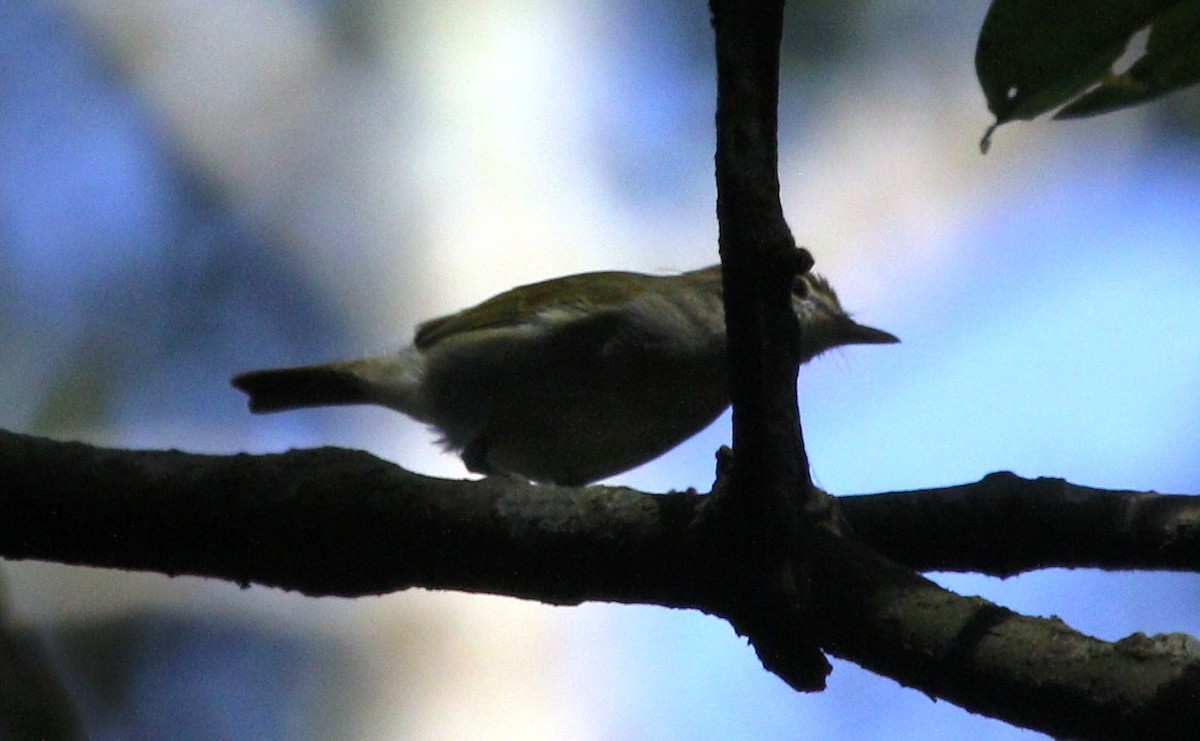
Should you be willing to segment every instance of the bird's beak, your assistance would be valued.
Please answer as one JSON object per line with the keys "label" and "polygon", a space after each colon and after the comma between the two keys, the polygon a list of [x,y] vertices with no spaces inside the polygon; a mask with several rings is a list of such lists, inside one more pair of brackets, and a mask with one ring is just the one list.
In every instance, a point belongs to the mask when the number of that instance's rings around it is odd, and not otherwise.
{"label": "bird's beak", "polygon": [[894,335],[885,331],[859,324],[848,318],[840,329],[840,341],[845,344],[888,344],[899,343],[900,339]]}

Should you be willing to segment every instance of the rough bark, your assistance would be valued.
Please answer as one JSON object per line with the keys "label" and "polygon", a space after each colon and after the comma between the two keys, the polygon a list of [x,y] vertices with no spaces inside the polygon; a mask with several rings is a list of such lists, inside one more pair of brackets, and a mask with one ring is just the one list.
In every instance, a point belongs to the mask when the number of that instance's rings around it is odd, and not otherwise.
{"label": "rough bark", "polygon": [[[617,488],[566,489],[499,479],[448,481],[418,476],[361,452],[326,448],[262,456],[209,456],[170,451],[123,451],[0,432],[0,555],[264,584],[314,595],[365,596],[414,587],[496,593],[568,605],[590,600],[695,608],[756,629],[749,640],[775,644],[786,661],[789,641],[822,649],[970,710],[1062,736],[1108,738],[1181,738],[1196,733],[1196,715],[1186,711],[1200,695],[1200,652],[1189,636],[1132,636],[1115,644],[1080,635],[1061,622],[1022,616],[985,601],[953,595],[872,550],[926,562],[952,532],[960,570],[970,567],[967,543],[976,543],[975,559],[988,570],[1017,560],[989,552],[1004,545],[971,532],[1001,531],[1020,543],[1025,527],[1036,532],[1064,512],[1070,529],[1092,527],[1090,537],[1113,548],[1107,556],[1095,547],[1084,558],[1100,567],[1196,568],[1196,498],[1088,490],[1049,480],[1030,482],[1005,473],[962,488],[842,499],[847,522],[865,541],[819,531],[811,546],[813,614],[801,622],[789,604],[758,603],[752,609],[778,611],[771,619],[749,617],[725,541],[704,524],[704,494],[652,494]],[[1038,535],[1044,566],[1077,565],[1081,554],[1071,541],[1054,549]],[[943,518],[931,512],[966,495],[997,500],[992,520],[980,520],[969,506],[947,507]],[[1040,518],[1028,508],[1039,487],[1059,491],[1070,506],[1053,506]],[[1112,515],[1122,509],[1140,514],[1130,519]],[[1015,550],[1030,566],[1026,547]]]}
{"label": "rough bark", "polygon": [[[715,164],[720,255],[722,259],[730,367],[734,461],[727,484],[714,489],[710,522],[729,542],[728,548],[744,589],[737,600],[748,608],[739,611],[748,622],[733,621],[739,633],[780,636],[812,611],[810,550],[816,528],[836,526],[826,499],[813,485],[803,441],[796,393],[800,332],[791,302],[794,277],[812,267],[812,256],[797,247],[784,217],[779,195],[777,133],[780,46],[783,23],[783,3],[778,0],[711,0],[717,67],[716,151]],[[821,690],[832,667],[815,646],[802,646],[793,636],[790,640],[760,640],[755,645],[762,662],[798,689]],[[780,608],[790,604],[790,615]]]}

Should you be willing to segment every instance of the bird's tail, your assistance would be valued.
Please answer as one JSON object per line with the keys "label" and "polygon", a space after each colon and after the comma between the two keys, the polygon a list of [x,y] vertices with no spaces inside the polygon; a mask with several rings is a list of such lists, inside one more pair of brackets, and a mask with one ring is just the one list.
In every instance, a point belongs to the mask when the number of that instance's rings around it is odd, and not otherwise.
{"label": "bird's tail", "polygon": [[233,386],[249,395],[248,406],[253,413],[265,413],[317,406],[361,404],[370,402],[365,382],[350,371],[330,365],[252,371],[235,376],[231,382]]}
{"label": "bird's tail", "polygon": [[252,413],[268,413],[310,407],[365,404],[382,404],[413,415],[413,391],[420,379],[421,357],[410,350],[390,357],[287,368],[251,371],[235,376],[231,381],[232,385],[249,396],[248,405]]}

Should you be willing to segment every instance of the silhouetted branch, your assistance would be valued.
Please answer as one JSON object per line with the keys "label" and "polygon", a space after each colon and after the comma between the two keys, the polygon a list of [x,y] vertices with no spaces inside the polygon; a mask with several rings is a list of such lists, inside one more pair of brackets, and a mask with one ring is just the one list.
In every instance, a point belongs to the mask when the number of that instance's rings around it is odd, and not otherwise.
{"label": "silhouetted branch", "polygon": [[[791,605],[756,603],[757,616],[746,615],[730,554],[705,521],[705,496],[693,492],[658,495],[617,488],[564,489],[497,478],[452,482],[416,475],[361,452],[327,448],[261,456],[209,456],[170,451],[121,451],[0,432],[0,555],[258,583],[315,595],[358,596],[418,587],[504,594],[563,605],[593,600],[695,608],[756,629],[747,636],[788,656],[786,643],[816,644],[834,654],[969,709],[1063,736],[1176,738],[1194,725],[1184,699],[1200,696],[1200,660],[1193,640],[1183,636],[1140,637],[1109,644],[1081,635],[1059,621],[1024,617],[982,600],[959,597],[884,559],[856,540],[821,532],[813,543],[813,619],[806,634]],[[913,512],[932,506],[920,498],[981,496],[1018,502],[1007,510],[1022,511],[1039,484],[1004,475],[956,489],[842,499],[847,520],[870,541],[897,501]],[[1196,547],[1187,498],[1100,492],[1081,497],[1109,511],[1116,502],[1170,502],[1158,513],[1190,525],[1134,530],[1162,533],[1168,567],[1180,568],[1174,550]],[[914,528],[896,542],[941,541],[929,516],[893,517],[895,529]],[[1016,523],[1033,519],[988,522],[1019,542]],[[977,519],[969,512],[942,520],[952,531]]]}
{"label": "silhouetted branch", "polygon": [[[810,610],[809,531],[819,526],[836,527],[827,498],[813,486],[803,441],[796,395],[800,337],[792,302],[794,276],[812,268],[812,257],[798,249],[784,217],[779,195],[777,131],[780,50],[783,22],[783,0],[710,0],[716,52],[717,90],[715,167],[720,254],[722,259],[733,415],[733,446],[738,462],[725,486],[714,489],[712,507],[720,513],[709,520],[729,541],[743,587],[740,604],[790,604],[795,615],[781,615],[776,609],[750,610],[747,615],[755,621],[770,615],[771,625],[734,623],[739,632],[776,632],[780,625],[793,625]],[[799,690],[821,690],[832,667],[815,646],[803,647],[793,639],[755,644],[763,663]]]}
{"label": "silhouetted branch", "polygon": [[1200,497],[1090,488],[1051,478],[1025,479],[1008,472],[991,474],[979,482],[944,488],[839,498],[840,507],[859,535],[881,553],[918,571],[969,571],[1004,577],[1031,570],[1054,567],[1117,570],[1147,569],[1152,570],[1200,571]]}

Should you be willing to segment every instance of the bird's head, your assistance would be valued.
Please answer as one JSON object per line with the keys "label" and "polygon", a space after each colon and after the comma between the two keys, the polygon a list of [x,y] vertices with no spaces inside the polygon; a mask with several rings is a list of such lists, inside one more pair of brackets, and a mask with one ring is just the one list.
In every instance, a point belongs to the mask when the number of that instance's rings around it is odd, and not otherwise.
{"label": "bird's head", "polygon": [[793,305],[802,330],[801,362],[805,362],[830,349],[840,346],[854,344],[882,344],[899,343],[899,339],[890,333],[855,322],[842,307],[834,290],[827,280],[812,272],[797,276],[793,284]]}

